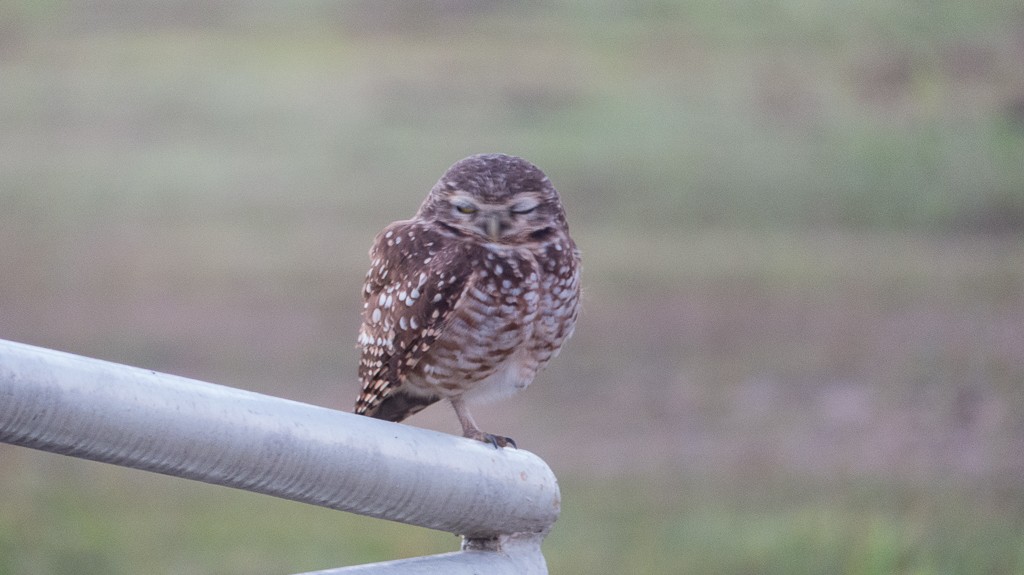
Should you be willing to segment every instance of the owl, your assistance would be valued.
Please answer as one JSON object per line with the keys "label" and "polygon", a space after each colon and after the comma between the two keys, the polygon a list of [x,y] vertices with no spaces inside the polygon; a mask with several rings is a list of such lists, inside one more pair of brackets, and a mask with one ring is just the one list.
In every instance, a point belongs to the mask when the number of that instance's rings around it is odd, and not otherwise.
{"label": "owl", "polygon": [[397,422],[444,398],[452,405],[466,437],[503,447],[516,444],[510,438],[483,432],[471,416],[468,406],[505,397],[527,387],[572,335],[580,307],[580,254],[569,234],[565,213],[556,190],[542,170],[521,158],[500,154],[471,155],[453,164],[436,183],[412,219],[393,222],[378,234],[370,251],[371,266],[363,288],[362,324],[359,333],[361,391],[355,404],[355,413]]}

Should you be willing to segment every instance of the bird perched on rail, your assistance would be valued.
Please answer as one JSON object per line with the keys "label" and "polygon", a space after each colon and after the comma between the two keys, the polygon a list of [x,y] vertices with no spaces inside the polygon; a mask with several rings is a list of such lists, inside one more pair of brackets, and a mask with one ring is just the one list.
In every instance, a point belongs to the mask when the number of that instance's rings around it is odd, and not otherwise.
{"label": "bird perched on rail", "polygon": [[580,255],[570,234],[558,193],[542,170],[521,158],[500,154],[481,154],[455,162],[437,182],[412,219],[393,222],[378,234],[370,251],[371,266],[363,288],[362,326],[359,332],[361,391],[355,404],[355,413],[397,422],[444,398],[451,401],[465,436],[501,447],[516,444],[510,438],[483,432],[474,421],[466,405],[505,397],[527,387],[572,334],[580,307]]}

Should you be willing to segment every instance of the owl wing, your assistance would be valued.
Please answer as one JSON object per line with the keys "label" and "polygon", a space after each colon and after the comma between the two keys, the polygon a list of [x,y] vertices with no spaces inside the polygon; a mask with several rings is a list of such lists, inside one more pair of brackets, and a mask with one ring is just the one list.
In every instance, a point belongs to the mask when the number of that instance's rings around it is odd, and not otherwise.
{"label": "owl wing", "polygon": [[[409,374],[434,344],[458,304],[472,270],[459,268],[460,250],[458,245],[442,235],[412,221],[400,221],[390,225],[378,235],[370,252],[371,264],[363,290],[364,301],[363,320],[358,339],[361,355],[359,372],[362,388],[356,402],[355,413],[398,421],[432,403],[439,398],[408,393],[402,388]],[[390,398],[387,406],[381,405]]]}

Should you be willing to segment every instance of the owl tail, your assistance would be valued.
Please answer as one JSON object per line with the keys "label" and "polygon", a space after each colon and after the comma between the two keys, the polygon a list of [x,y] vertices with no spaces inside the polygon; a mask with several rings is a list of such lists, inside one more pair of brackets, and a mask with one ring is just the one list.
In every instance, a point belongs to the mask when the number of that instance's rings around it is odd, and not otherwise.
{"label": "owl tail", "polygon": [[441,399],[436,396],[428,396],[414,395],[399,390],[386,397],[376,408],[366,409],[362,414],[375,418],[395,422],[399,422],[431,405]]}

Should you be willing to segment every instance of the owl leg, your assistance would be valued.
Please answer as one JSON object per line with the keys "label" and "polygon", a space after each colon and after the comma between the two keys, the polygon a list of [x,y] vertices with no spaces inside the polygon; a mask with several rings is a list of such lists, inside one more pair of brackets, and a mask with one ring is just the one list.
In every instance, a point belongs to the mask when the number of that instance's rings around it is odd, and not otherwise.
{"label": "owl leg", "polygon": [[450,401],[455,411],[463,430],[463,435],[468,438],[491,444],[496,448],[502,448],[508,446],[517,447],[515,441],[508,437],[495,435],[483,432],[477,425],[468,410],[464,402],[461,398],[452,398]]}

